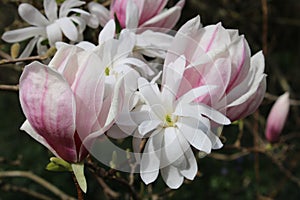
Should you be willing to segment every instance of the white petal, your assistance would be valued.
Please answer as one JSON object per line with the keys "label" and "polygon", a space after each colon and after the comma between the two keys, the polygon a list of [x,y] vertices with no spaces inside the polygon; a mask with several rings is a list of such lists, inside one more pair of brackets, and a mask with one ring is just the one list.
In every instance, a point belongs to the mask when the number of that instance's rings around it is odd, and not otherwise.
{"label": "white petal", "polygon": [[145,99],[146,103],[147,101],[149,105],[153,105],[157,104],[161,105],[160,98],[158,98],[157,94],[153,88],[153,87],[156,87],[152,85],[155,85],[150,83],[144,78],[140,77],[138,80],[138,86],[139,90]]}
{"label": "white petal", "polygon": [[104,42],[108,40],[113,39],[115,35],[116,26],[114,21],[113,19],[111,20],[106,24],[102,30],[99,35],[98,42],[100,46],[103,42]]}
{"label": "white petal", "polygon": [[163,178],[163,179],[169,188],[170,187],[172,189],[176,189],[180,187],[182,185],[184,178],[181,174],[180,174],[178,169],[171,165],[161,169],[161,174]]}
{"label": "white petal", "polygon": [[181,132],[181,133],[186,139],[189,143],[197,149],[205,152],[208,154],[211,152],[212,147],[212,143],[209,138],[202,130],[197,128],[198,127],[191,127],[181,123],[176,123],[176,124]]}
{"label": "white petal", "polygon": [[37,43],[37,42],[39,39],[39,37],[34,37],[36,38],[31,39],[29,42],[26,46],[22,53],[20,54],[19,58],[24,58],[30,56],[34,48]]}
{"label": "white petal", "polygon": [[184,169],[180,170],[180,173],[185,177],[190,180],[193,180],[197,173],[198,169],[196,160],[192,150],[190,149],[189,149],[185,152],[185,156],[188,161],[188,166]]}
{"label": "white petal", "polygon": [[57,20],[57,4],[55,0],[44,0],[43,4],[45,12],[46,15],[49,20],[49,21],[53,22],[56,18]]}
{"label": "white petal", "polygon": [[25,27],[27,28],[23,28],[10,31],[5,32],[2,36],[2,39],[7,42],[12,43],[19,42],[35,36],[42,35],[46,35],[45,28],[41,27]]}
{"label": "white petal", "polygon": [[50,25],[46,27],[47,34],[50,46],[54,46],[55,42],[60,41],[62,41],[62,33],[60,28],[57,23],[53,23],[55,24],[50,24]]}
{"label": "white petal", "polygon": [[196,99],[197,98],[203,95],[208,93],[216,88],[216,86],[206,85],[205,86],[201,86],[190,90],[182,96],[176,101],[182,104],[186,104],[190,103]]}
{"label": "white petal", "polygon": [[184,116],[188,117],[197,118],[197,116],[203,115],[216,122],[220,124],[229,124],[231,123],[229,119],[225,116],[219,112],[208,106],[203,104],[193,105],[184,105],[179,103],[176,107],[176,109],[174,113],[175,115]]}
{"label": "white petal", "polygon": [[77,7],[78,7],[84,4],[85,4],[85,2],[77,0],[67,0],[65,1],[64,1],[60,7],[59,12],[59,18],[66,17],[70,11],[72,9],[70,8]]}
{"label": "white petal", "polygon": [[72,22],[70,18],[64,17],[65,18],[61,18],[57,20],[56,21],[56,22],[62,31],[65,36],[72,41],[76,41],[78,38],[78,31],[76,27],[73,22]]}
{"label": "white petal", "polygon": [[138,7],[133,0],[129,0],[127,1],[126,12],[126,28],[129,29],[136,29],[138,27],[139,19],[139,9]]}
{"label": "white petal", "polygon": [[97,21],[99,22],[102,27],[104,27],[104,25],[108,22],[110,18],[110,14],[109,10],[100,4],[95,2],[91,2],[88,4],[88,8],[91,14],[96,16]]}
{"label": "white petal", "polygon": [[183,156],[185,151],[190,147],[188,143],[184,141],[179,141],[179,139],[181,139],[186,140],[183,138],[179,138],[177,137],[176,128],[170,127],[166,128],[165,129],[164,138],[164,142],[162,148],[162,155],[163,157],[161,167],[165,167],[172,164],[176,164],[178,166],[182,167],[181,164],[185,165]]}
{"label": "white petal", "polygon": [[159,120],[151,120],[147,121],[143,121],[138,127],[139,133],[144,136],[144,135],[157,128],[161,123],[161,121]]}
{"label": "white petal", "polygon": [[25,21],[29,24],[36,26],[44,27],[48,25],[49,23],[49,22],[44,15],[41,14],[36,8],[31,5],[26,3],[23,3],[19,6],[18,10],[19,14],[22,18]]}
{"label": "white petal", "polygon": [[159,131],[153,133],[153,136],[149,138],[147,142],[143,153],[140,165],[140,170],[141,174],[140,174],[143,181],[147,184],[151,183],[151,182],[155,181],[158,175],[160,167],[161,150],[161,146],[163,138],[163,132]]}

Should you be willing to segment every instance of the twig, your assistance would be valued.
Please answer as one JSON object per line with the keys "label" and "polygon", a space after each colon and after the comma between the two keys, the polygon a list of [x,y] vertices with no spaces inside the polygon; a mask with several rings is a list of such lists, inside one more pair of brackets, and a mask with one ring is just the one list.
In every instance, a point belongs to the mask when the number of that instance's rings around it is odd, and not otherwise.
{"label": "twig", "polygon": [[37,199],[46,200],[51,200],[53,199],[45,195],[34,191],[24,187],[21,187],[8,184],[5,184],[1,186],[1,188],[2,190],[7,192],[10,191],[17,192],[21,192],[25,194],[33,197]]}
{"label": "twig", "polygon": [[104,193],[108,195],[110,197],[114,199],[116,199],[120,197],[120,194],[117,192],[111,189],[105,182],[101,177],[96,177],[97,180],[100,185],[103,189]]}
{"label": "twig", "polygon": [[263,31],[262,39],[263,43],[263,51],[266,56],[268,52],[268,40],[267,42],[268,34],[268,7],[267,0],[261,0],[263,17],[263,23],[262,27]]}
{"label": "twig", "polygon": [[19,91],[19,86],[17,85],[6,85],[0,84],[0,90],[7,91]]}
{"label": "twig", "polygon": [[74,198],[66,194],[62,191],[58,189],[58,188],[40,177],[36,175],[31,172],[25,171],[3,171],[5,172],[0,172],[0,178],[9,177],[23,177],[32,180],[45,188],[50,191],[61,199],[64,200],[75,200]]}
{"label": "twig", "polygon": [[290,180],[298,185],[299,188],[300,186],[300,179],[292,174],[291,171],[290,171],[283,166],[282,162],[279,161],[272,156],[273,155],[266,154],[273,162],[273,163],[277,165],[281,172],[283,172],[288,179],[290,179]]}
{"label": "twig", "polygon": [[4,64],[8,64],[20,62],[25,62],[38,60],[40,61],[44,60],[48,58],[48,55],[44,55],[40,56],[33,56],[24,58],[8,59],[4,59],[0,60],[0,65]]}
{"label": "twig", "polygon": [[114,170],[107,172],[102,168],[101,168],[94,163],[93,163],[91,159],[86,159],[88,160],[86,164],[86,165],[93,174],[97,176],[102,178],[107,179],[113,180],[121,184],[127,188],[130,192],[132,197],[132,199],[137,200],[141,199],[138,194],[135,190],[135,188],[131,185],[130,185],[128,181],[120,177],[117,177],[115,174],[115,170]]}

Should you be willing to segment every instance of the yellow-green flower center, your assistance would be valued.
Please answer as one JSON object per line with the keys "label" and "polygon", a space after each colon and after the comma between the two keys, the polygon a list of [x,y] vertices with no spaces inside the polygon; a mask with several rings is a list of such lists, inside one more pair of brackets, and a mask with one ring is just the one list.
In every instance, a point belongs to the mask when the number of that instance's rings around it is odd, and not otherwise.
{"label": "yellow-green flower center", "polygon": [[173,117],[169,114],[168,113],[165,117],[165,125],[168,127],[173,127],[175,122],[174,121],[172,118]]}
{"label": "yellow-green flower center", "polygon": [[110,75],[110,69],[111,68],[107,67],[105,69],[105,75],[108,76]]}

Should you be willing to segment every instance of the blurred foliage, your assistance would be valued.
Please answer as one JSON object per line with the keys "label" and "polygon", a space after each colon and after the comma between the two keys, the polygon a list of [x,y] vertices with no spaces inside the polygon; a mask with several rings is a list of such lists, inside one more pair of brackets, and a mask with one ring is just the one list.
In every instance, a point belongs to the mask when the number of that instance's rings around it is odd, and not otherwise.
{"label": "blurred foliage", "polygon": [[[136,184],[137,190],[142,190],[145,195],[153,193],[161,193],[162,199],[218,199],[222,200],[233,199],[300,199],[300,187],[277,165],[273,158],[279,160],[292,176],[300,179],[299,159],[300,161],[299,146],[300,128],[299,105],[292,106],[287,123],[284,129],[281,142],[272,146],[263,153],[251,151],[234,159],[228,159],[228,156],[243,152],[242,148],[233,148],[236,141],[240,142],[241,146],[250,149],[259,143],[265,148],[264,131],[265,119],[274,100],[265,99],[258,112],[244,120],[243,134],[240,140],[236,140],[241,132],[238,125],[231,125],[224,128],[223,132],[225,147],[219,151],[214,151],[212,155],[199,160],[199,173],[194,181],[187,181],[180,189],[172,191],[168,190],[164,191],[166,187],[160,178],[148,188],[142,184],[140,178],[136,175]],[[238,29],[247,39],[253,53],[267,47],[266,58],[266,68],[268,87],[267,92],[278,96],[286,91],[290,92],[292,99],[300,99],[300,87],[299,83],[300,65],[300,0],[267,0],[268,10],[267,21],[264,21],[262,9],[262,0],[188,0],[177,28],[191,18],[199,14],[203,25],[207,25],[220,22],[227,28]],[[44,170],[51,155],[46,149],[23,132],[18,130],[25,118],[20,108],[17,93],[9,91],[0,91],[0,171],[13,170],[29,170],[44,178],[68,194],[77,196],[69,173],[58,174]],[[42,9],[42,1],[1,0],[0,5],[0,35],[6,30],[26,26],[17,14],[17,6],[22,2],[28,2]],[[0,200],[13,199],[32,199],[32,197],[19,192],[5,191],[5,185],[16,185],[40,192],[55,199],[55,196],[31,181],[23,178],[5,178],[0,180]],[[21,72],[10,65],[1,65],[0,70],[0,84],[9,84],[16,85]],[[87,171],[88,189],[87,199],[104,199],[104,194],[92,174]],[[112,189],[118,192],[126,192],[126,188],[111,180],[105,180]],[[10,45],[0,40],[0,50],[9,53]],[[87,38],[97,38],[97,31],[86,30]],[[265,31],[262,26],[265,22],[268,29],[266,41],[262,38]],[[219,154],[227,156],[225,160],[214,157]],[[168,5],[174,5],[177,0],[170,0]],[[121,176],[127,177],[128,173]]]}

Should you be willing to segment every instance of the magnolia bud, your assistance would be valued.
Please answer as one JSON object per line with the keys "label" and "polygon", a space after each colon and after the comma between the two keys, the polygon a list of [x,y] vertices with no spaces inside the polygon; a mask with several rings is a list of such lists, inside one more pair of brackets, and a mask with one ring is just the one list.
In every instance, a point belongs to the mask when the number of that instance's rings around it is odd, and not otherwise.
{"label": "magnolia bud", "polygon": [[282,95],[277,99],[270,112],[267,121],[267,123],[265,135],[266,139],[270,142],[275,142],[279,140],[279,137],[281,133],[288,115],[290,103],[289,105],[289,94],[287,91],[286,93]]}

